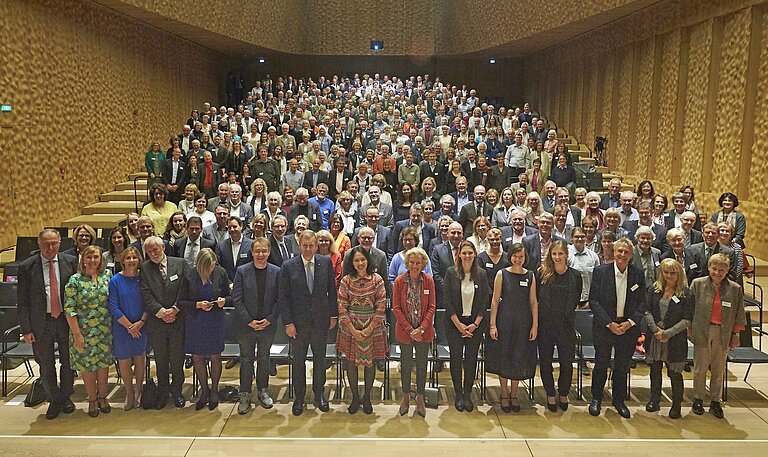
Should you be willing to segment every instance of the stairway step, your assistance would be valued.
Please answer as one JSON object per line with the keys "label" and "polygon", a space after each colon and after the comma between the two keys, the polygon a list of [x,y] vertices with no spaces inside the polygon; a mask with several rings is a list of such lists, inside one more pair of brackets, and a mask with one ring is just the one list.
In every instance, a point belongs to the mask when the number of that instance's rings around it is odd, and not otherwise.
{"label": "stairway step", "polygon": [[[125,215],[128,213],[136,211],[136,206],[134,202],[126,201],[109,201],[107,202],[100,202],[84,207],[82,211],[83,215],[102,214],[120,214]],[[141,205],[139,205],[139,209],[141,209]]]}
{"label": "stairway step", "polygon": [[[115,186],[115,190],[134,190],[134,181],[127,181],[125,182],[119,183]],[[136,181],[136,186],[137,190],[144,191],[148,190],[147,181],[146,179]]]}
{"label": "stairway step", "polygon": [[148,173],[145,171],[141,171],[143,172],[138,172],[130,174],[128,177],[128,179],[132,181],[134,179],[138,177],[141,178],[148,178]]}
{"label": "stairway step", "polygon": [[82,215],[62,221],[62,226],[70,228],[74,228],[83,224],[87,224],[96,229],[108,229],[113,228],[119,225],[119,223],[125,220],[125,214],[93,214],[91,215]]}
{"label": "stairway step", "polygon": [[145,201],[147,199],[147,195],[146,191],[140,191],[136,195],[132,189],[130,190],[124,190],[114,191],[102,194],[99,197],[100,201],[104,202],[111,201],[128,201],[133,202],[137,200],[141,202]]}

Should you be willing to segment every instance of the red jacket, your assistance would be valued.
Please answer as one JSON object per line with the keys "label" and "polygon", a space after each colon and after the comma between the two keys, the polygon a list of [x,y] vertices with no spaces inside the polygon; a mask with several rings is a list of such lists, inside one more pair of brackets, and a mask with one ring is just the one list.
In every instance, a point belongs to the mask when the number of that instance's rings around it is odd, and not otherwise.
{"label": "red jacket", "polygon": [[[412,328],[406,317],[407,307],[407,285],[404,278],[410,273],[406,272],[395,278],[392,294],[392,310],[397,320],[395,334],[397,342],[411,345],[412,341],[410,335]],[[422,283],[421,306],[420,313],[422,317],[421,327],[426,329],[421,342],[430,342],[434,339],[435,333],[433,323],[433,319],[436,307],[434,279],[423,272],[421,273]]]}

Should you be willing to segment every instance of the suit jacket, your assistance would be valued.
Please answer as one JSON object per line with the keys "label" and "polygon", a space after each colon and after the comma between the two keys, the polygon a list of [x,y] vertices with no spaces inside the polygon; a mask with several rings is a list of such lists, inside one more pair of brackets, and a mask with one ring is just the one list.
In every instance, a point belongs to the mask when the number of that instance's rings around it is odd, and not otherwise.
{"label": "suit jacket", "polygon": [[[183,309],[186,314],[193,315],[198,315],[204,313],[224,313],[224,310],[216,306],[210,311],[205,311],[196,307],[196,302],[202,299],[201,289],[202,287],[202,280],[198,272],[194,269],[187,269],[187,279],[184,285],[180,290],[179,295],[179,307]],[[230,287],[226,272],[222,267],[217,265],[214,269],[209,279],[212,285],[211,301],[215,301],[219,298],[225,298],[225,306],[231,306]]]}
{"label": "suit jacket", "polygon": [[[666,235],[667,231],[666,227],[659,224],[654,223],[651,228],[655,235],[655,238],[652,244],[652,246],[658,249],[663,253],[669,249],[669,245],[666,241]],[[633,221],[625,221],[622,225],[623,228],[627,230],[629,238],[636,243],[635,233],[639,227],[639,223],[638,219]]]}
{"label": "suit jacket", "polygon": [[[135,247],[139,252],[143,260],[145,256],[144,257],[143,245],[140,238],[129,245]],[[164,246],[164,251],[165,255],[169,256],[173,256],[173,251],[172,247],[168,241],[169,240],[163,240]]]}
{"label": "suit jacket", "polygon": [[288,233],[294,233],[294,223],[296,218],[301,215],[306,216],[309,220],[309,224],[308,228],[313,231],[316,232],[322,229],[322,215],[318,206],[313,203],[308,201],[306,206],[302,207],[298,203],[294,203],[291,207],[289,214],[290,215],[289,220]]}
{"label": "suit jacket", "polygon": [[[446,322],[446,328],[453,327],[451,320],[452,315],[462,316],[462,304],[461,281],[458,277],[456,270],[457,266],[455,265],[448,269],[444,278],[443,284],[445,301],[444,299]],[[475,290],[471,312],[471,319],[475,320],[478,315],[483,315],[482,327],[487,322],[486,315],[486,311],[489,306],[490,292],[487,275],[481,269],[479,274],[474,278]]]}
{"label": "suit jacket", "polygon": [[[665,213],[665,226],[668,230],[675,227],[675,215],[676,213],[674,208]],[[698,216],[698,212],[694,212],[697,217],[692,229],[694,229],[700,232],[702,229],[700,221]],[[694,242],[696,243],[701,241],[701,240]]]}
{"label": "suit jacket", "polygon": [[[44,332],[47,310],[47,296],[44,280],[42,255],[36,252],[19,264],[17,276],[18,281],[17,290],[17,309],[21,334],[34,333],[38,339]],[[61,253],[57,253],[57,261],[59,268],[59,292],[61,311],[64,315],[65,287],[69,279],[77,270],[78,258]]]}
{"label": "suit jacket", "polygon": [[[513,237],[514,233],[512,225],[508,225],[500,228],[502,235],[502,247],[505,252],[509,252],[509,248],[513,245]],[[536,228],[526,225],[524,228],[524,238],[531,235],[538,234],[538,230]]]}
{"label": "suit jacket", "polygon": [[[657,292],[652,289],[648,292],[647,312],[653,317],[654,324],[649,329],[645,342],[646,351],[650,349],[651,333],[655,333],[654,327],[663,321],[663,327],[655,327],[665,330],[670,328],[684,319],[690,322],[693,318],[694,305],[693,296],[690,290],[686,289],[676,300],[670,300],[666,314],[662,320],[661,315],[659,302],[663,296],[663,292]],[[688,349],[687,344],[687,332],[684,328],[683,330],[669,338],[668,347],[668,356],[670,362],[684,362],[687,358]]]}
{"label": "suit jacket", "polygon": [[[381,250],[386,254],[389,250],[389,246],[390,242],[391,232],[390,228],[379,225],[378,224],[376,232],[376,243],[375,247]],[[355,230],[351,239],[351,246],[354,247],[360,244],[358,238],[359,232],[362,227],[355,228]]]}
{"label": "suit jacket", "polygon": [[[543,171],[543,167],[539,172],[536,179],[537,183],[537,189],[540,194],[544,193],[544,186],[548,178],[549,172]],[[528,169],[526,173],[528,177],[528,183],[534,183],[533,174],[534,169]],[[525,187],[532,189],[532,184],[529,184]],[[543,196],[542,194],[542,200]]]}
{"label": "suit jacket", "polygon": [[[391,229],[394,225],[394,217],[393,210],[392,206],[382,202],[380,202],[378,206],[380,213],[379,225],[387,227]],[[359,216],[359,225],[363,226],[367,225],[365,218],[367,208],[372,205],[366,204],[360,208],[358,212]]]}
{"label": "suit jacket", "polygon": [[187,165],[181,157],[180,159],[175,182],[173,182],[173,160],[172,158],[165,161],[162,166],[162,182],[166,185],[178,185],[183,194],[183,188],[187,181]]}
{"label": "suit jacket", "polygon": [[[404,227],[411,225],[410,220],[404,220],[396,223],[392,232],[389,238],[388,259],[391,260],[395,253],[402,251],[403,247],[400,239],[400,233]],[[435,227],[431,224],[422,223],[421,236],[423,249],[427,252],[433,238],[437,237],[437,233]]]}
{"label": "suit jacket", "polygon": [[[653,277],[653,282],[657,279],[660,272],[660,268],[661,252],[653,246],[650,249],[651,261],[653,265],[654,272]],[[641,270],[643,270],[643,265],[642,261],[640,248],[636,246],[633,250],[633,255],[630,261],[631,264],[635,266]],[[648,289],[652,289],[654,283],[646,284]]]}
{"label": "suit jacket", "polygon": [[[159,265],[149,260],[144,261],[141,266],[141,288],[142,300],[149,315],[148,320],[148,328],[150,332],[154,328],[159,329],[166,324],[155,315],[163,308],[168,309],[176,305],[181,310],[178,302],[181,290],[187,287],[186,284],[189,273],[189,269],[185,260],[174,257],[167,257],[167,277],[163,277],[160,271]],[[183,324],[183,312],[181,312],[173,324]]]}
{"label": "suit jacket", "polygon": [[463,206],[459,213],[458,221],[464,228],[464,237],[472,236],[474,220],[478,217],[483,216],[490,220],[493,212],[493,208],[485,202],[482,203],[482,209],[481,214],[477,214],[477,209],[473,200],[473,203],[469,203]]}
{"label": "suit jacket", "polygon": [[[408,273],[404,273],[396,278],[393,286],[392,311],[396,318],[395,335],[396,341],[400,343],[411,344],[412,340],[410,336],[410,332],[413,328],[406,317],[408,310],[407,298],[408,288],[406,284],[405,278]],[[421,305],[420,308],[421,326],[425,331],[422,337],[422,341],[430,342],[434,339],[434,331],[433,319],[436,307],[435,286],[433,278],[422,271],[421,275],[422,281]]]}
{"label": "suit jacket", "polygon": [[443,189],[447,172],[446,166],[437,161],[433,172],[428,162],[424,161],[419,165],[420,173],[420,181],[423,182],[427,177],[431,177],[435,179],[436,183],[435,192]]}
{"label": "suit jacket", "polygon": [[[542,260],[541,255],[541,245],[539,232],[523,238],[522,243],[525,249],[526,254],[526,259],[525,268],[531,271],[536,271],[541,264]],[[564,239],[553,234],[551,238],[553,241],[559,239],[565,241]],[[503,241],[505,238],[502,238]]]}
{"label": "suit jacket", "polygon": [[[196,185],[201,192],[203,191],[203,184],[205,183],[206,175],[206,167],[205,163],[199,163],[197,167],[198,171],[196,181]],[[216,162],[212,162],[212,170],[213,174],[212,179],[212,189],[217,190],[220,183],[220,177],[219,166]]]}
{"label": "suit jacket", "polygon": [[253,262],[251,248],[254,241],[244,236],[242,236],[237,258],[235,260],[232,255],[232,242],[231,238],[225,240],[217,244],[216,249],[216,253],[219,260],[219,264],[225,269],[230,282],[233,281],[238,267]]}
{"label": "suit jacket", "polygon": [[[687,279],[689,286],[693,280],[699,276],[702,261],[697,252],[693,251],[689,248],[685,248],[683,252],[684,262],[683,266]],[[660,258],[662,260],[669,258],[676,259],[674,252],[670,249],[662,254]]]}
{"label": "suit jacket", "polygon": [[[175,241],[172,247],[172,252],[171,254],[173,257],[184,258],[186,250],[187,245],[188,237],[185,236],[180,238]],[[215,250],[216,244],[214,241],[204,238],[201,235],[198,239],[200,245],[200,249],[209,248]]]}
{"label": "suit jacket", "polygon": [[[313,189],[313,171],[309,170],[309,171],[305,172],[302,184],[302,188],[303,187],[309,190]],[[319,169],[318,174],[317,184],[324,183],[328,184],[329,177],[327,172],[320,170]]]}
{"label": "suit jacket", "polygon": [[[736,255],[734,250],[730,247],[722,245],[718,241],[713,248],[712,255],[719,253],[726,255],[729,259],[730,263],[728,275],[728,279],[737,283],[738,283],[737,267],[736,262]],[[701,261],[699,272],[697,277],[704,277],[709,275],[708,267],[707,265],[708,259],[706,256],[706,245],[703,241],[699,243],[693,244],[688,248],[696,254]]]}
{"label": "suit jacket", "polygon": [[278,288],[280,283],[281,269],[273,264],[266,264],[266,277],[264,295],[264,302],[260,308],[258,301],[259,292],[256,277],[256,268],[252,262],[238,267],[232,289],[232,300],[235,311],[235,321],[232,327],[241,332],[254,331],[247,325],[254,320],[267,319],[273,327],[277,324],[279,313],[278,303],[279,295]]}
{"label": "suit jacket", "polygon": [[[714,298],[714,285],[709,277],[696,278],[691,285],[691,290],[694,296],[694,311],[691,325],[692,341],[694,345],[708,345],[709,332]],[[743,329],[746,325],[746,318],[743,300],[743,290],[738,284],[725,278],[721,283],[719,290],[721,303],[730,303],[730,306],[721,306],[721,344],[727,348],[732,333],[738,329]]]}
{"label": "suit jacket", "polygon": [[[337,173],[335,169],[328,173],[327,184],[329,188],[328,192],[328,196],[331,200],[335,201],[338,194],[336,190],[337,180]],[[353,175],[349,170],[345,169],[343,173],[342,180],[343,178],[342,190],[345,190],[347,187],[347,183],[353,179]]]}
{"label": "suit jacket", "polygon": [[617,321],[618,317],[633,321],[638,329],[646,309],[647,292],[642,270],[630,264],[626,271],[627,277],[626,296],[623,316],[617,316],[617,306],[615,272],[614,264],[606,264],[596,267],[593,271],[589,297],[590,306],[594,314],[593,329],[605,328],[609,323]]}
{"label": "suit jacket", "polygon": [[[605,193],[601,195],[600,209],[607,210],[610,206],[610,201],[611,197],[610,193]],[[618,195],[616,198],[618,202]]]}
{"label": "suit jacket", "polygon": [[307,337],[307,333],[327,334],[331,318],[338,316],[337,294],[336,287],[336,275],[330,258],[316,254],[313,261],[315,265],[313,290],[308,289],[306,274],[303,257],[298,256],[288,260],[283,263],[280,279],[279,304],[280,315],[284,325],[294,324],[298,334]]}
{"label": "suit jacket", "polygon": [[[268,237],[270,244],[270,253],[268,262],[280,268],[285,260],[282,255],[277,241],[271,233]],[[283,238],[284,243],[288,252],[289,258],[293,257],[295,252],[299,251],[298,246],[294,237],[285,235]]]}

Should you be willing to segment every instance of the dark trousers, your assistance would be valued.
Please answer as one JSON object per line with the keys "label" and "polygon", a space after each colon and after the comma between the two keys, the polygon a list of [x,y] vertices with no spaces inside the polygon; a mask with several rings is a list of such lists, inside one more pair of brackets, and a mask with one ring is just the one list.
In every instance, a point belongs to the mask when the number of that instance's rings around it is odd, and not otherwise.
{"label": "dark trousers", "polygon": [[560,396],[567,397],[569,393],[572,381],[576,339],[574,329],[565,325],[558,326],[546,321],[541,321],[538,328],[537,341],[539,356],[541,377],[547,396],[552,397],[556,395],[553,376],[553,355],[555,346],[557,346],[559,363],[559,372],[557,392]]}
{"label": "dark trousers", "polygon": [[256,361],[256,381],[257,389],[266,389],[269,384],[269,371],[270,349],[274,340],[276,331],[274,324],[261,331],[256,331],[250,328],[243,330],[238,340],[240,353],[240,392],[251,392],[254,375],[254,352]]}
{"label": "dark trousers", "polygon": [[[662,379],[662,370],[663,362],[657,361],[650,364],[650,379],[651,383],[650,390],[650,397],[651,401],[659,402],[661,397]],[[673,404],[679,405],[682,403],[684,391],[683,378],[682,373],[670,370],[668,366],[667,374],[670,379],[672,390],[672,400]]]}
{"label": "dark trousers", "polygon": [[[36,342],[32,344],[35,359],[40,368],[40,374],[45,392],[51,401],[62,401],[73,394],[74,373],[70,365],[69,350],[69,327],[63,312],[58,318],[46,317],[44,332],[35,335]],[[60,383],[57,384],[54,343],[58,344],[60,366],[59,377]]]}
{"label": "dark trousers", "polygon": [[[450,354],[450,372],[455,391],[457,395],[463,394],[467,396],[471,393],[477,370],[477,364],[478,352],[482,339],[482,332],[479,328],[474,332],[472,338],[462,338],[458,330],[449,318],[446,322],[446,335],[448,342]],[[460,317],[460,321],[466,325],[470,324],[472,319]]]}
{"label": "dark trousers", "polygon": [[401,351],[401,381],[403,393],[409,393],[411,389],[411,375],[414,365],[414,348],[415,350],[416,386],[416,394],[425,394],[426,376],[428,357],[428,352],[432,342],[414,342],[410,344],[399,343]]}
{"label": "dark trousers", "polygon": [[592,382],[591,391],[593,399],[602,401],[604,388],[607,378],[607,371],[611,364],[611,352],[615,350],[612,375],[612,402],[617,403],[624,402],[627,397],[627,379],[630,363],[637,343],[637,339],[640,333],[637,326],[633,326],[629,331],[622,335],[615,335],[607,327],[593,327],[593,337],[596,355],[595,365],[592,375]]}
{"label": "dark trousers", "polygon": [[306,393],[306,360],[308,349],[311,346],[313,354],[313,372],[312,389],[315,397],[323,396],[324,392],[326,377],[325,367],[326,359],[327,331],[323,332],[316,331],[315,329],[304,329],[304,331],[297,331],[297,335],[293,343],[292,356],[292,375],[295,394],[295,399],[303,399]]}
{"label": "dark trousers", "polygon": [[[158,387],[161,392],[167,394],[181,395],[183,385],[185,380],[184,365],[185,352],[183,348],[184,334],[184,320],[178,319],[169,325],[154,317],[149,318],[158,320],[149,330],[148,340],[154,350],[156,368],[158,380]],[[172,375],[172,383],[169,381]]]}

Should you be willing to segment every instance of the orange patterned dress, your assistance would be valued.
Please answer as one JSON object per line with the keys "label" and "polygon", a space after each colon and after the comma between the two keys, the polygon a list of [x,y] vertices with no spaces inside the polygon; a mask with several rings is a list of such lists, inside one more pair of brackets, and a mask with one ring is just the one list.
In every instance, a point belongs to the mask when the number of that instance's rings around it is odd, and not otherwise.
{"label": "orange patterned dress", "polygon": [[[386,291],[384,282],[380,275],[374,273],[369,278],[361,278],[351,275],[343,277],[338,289],[339,327],[337,338],[337,350],[356,365],[369,367],[373,365],[376,359],[383,359],[387,351],[387,346],[385,326]],[[373,321],[374,332],[364,341],[355,340],[347,328],[347,322],[351,322],[355,329],[360,330],[365,328]]]}

